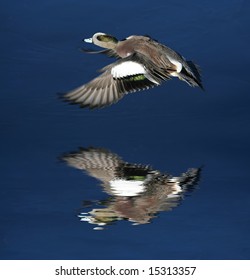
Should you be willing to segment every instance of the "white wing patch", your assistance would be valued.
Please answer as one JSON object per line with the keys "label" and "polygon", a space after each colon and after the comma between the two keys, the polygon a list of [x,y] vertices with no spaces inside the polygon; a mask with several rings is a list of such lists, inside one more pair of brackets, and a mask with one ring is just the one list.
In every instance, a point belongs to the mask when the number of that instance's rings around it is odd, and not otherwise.
{"label": "white wing patch", "polygon": [[176,60],[172,58],[168,57],[169,61],[176,66],[177,69],[176,70],[177,73],[180,73],[182,69],[182,63],[181,63]]}
{"label": "white wing patch", "polygon": [[144,66],[136,62],[132,61],[127,61],[114,66],[111,70],[111,75],[115,78],[121,78],[134,75],[142,74],[146,74],[146,70],[145,70]]}
{"label": "white wing patch", "polygon": [[172,195],[175,195],[180,193],[184,191],[183,190],[180,186],[179,178],[178,177],[174,177],[170,179],[169,178],[169,182],[174,183],[172,187]]}
{"label": "white wing patch", "polygon": [[130,196],[128,197],[136,196],[145,191],[145,187],[143,183],[143,181],[131,181],[119,179],[115,179],[115,180],[110,181],[110,185],[113,192],[116,196]]}

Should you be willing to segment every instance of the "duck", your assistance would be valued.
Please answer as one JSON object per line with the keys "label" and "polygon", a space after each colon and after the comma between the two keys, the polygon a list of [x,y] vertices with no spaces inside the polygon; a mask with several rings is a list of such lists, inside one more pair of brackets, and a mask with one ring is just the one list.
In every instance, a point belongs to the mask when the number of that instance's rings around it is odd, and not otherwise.
{"label": "duck", "polygon": [[172,78],[176,77],[185,82],[192,87],[198,87],[204,90],[201,79],[200,67],[193,62],[187,60],[180,54],[169,47],[160,43],[149,36],[133,35],[119,41],[116,37],[102,32],[97,32],[90,38],[84,40],[84,42],[92,44],[102,48],[101,50],[82,49],[84,52],[94,54],[103,54],[118,59],[113,63],[109,64],[100,70],[101,74],[89,82],[64,94],[62,99],[74,104],[78,104],[82,107],[87,107],[91,109],[105,107],[115,103],[122,99],[126,94],[155,87]]}

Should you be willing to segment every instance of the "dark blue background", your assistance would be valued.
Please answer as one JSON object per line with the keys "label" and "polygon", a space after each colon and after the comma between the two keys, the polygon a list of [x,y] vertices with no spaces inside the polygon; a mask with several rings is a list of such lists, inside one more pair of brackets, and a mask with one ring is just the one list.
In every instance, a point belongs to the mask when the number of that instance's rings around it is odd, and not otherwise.
{"label": "dark blue background", "polygon": [[[250,195],[249,174],[250,138],[249,47],[250,5],[248,1],[231,0],[227,1],[148,1],[142,0],[129,2],[66,0],[22,1],[1,1],[0,15],[1,25],[0,63],[1,67],[0,120],[0,171],[1,175],[0,198],[0,259],[250,259],[250,224],[249,207]],[[93,146],[106,148],[122,157],[126,162],[151,164],[154,168],[177,176],[189,168],[204,165],[198,190],[194,192],[178,207],[169,212],[162,212],[149,225],[133,226],[128,221],[121,221],[103,231],[94,231],[93,226],[85,222],[80,222],[77,216],[84,200],[99,200],[106,197],[97,181],[59,161],[57,157],[66,152],[77,150],[79,146]],[[96,71],[111,62],[111,58],[83,54],[77,49],[82,46],[81,39],[89,37],[97,31],[107,32],[121,39],[133,34],[148,34],[198,63],[202,67],[205,92],[174,79],[155,89],[130,95],[111,107],[92,111],[63,103],[57,97],[56,92],[66,91],[85,83],[97,75]]]}

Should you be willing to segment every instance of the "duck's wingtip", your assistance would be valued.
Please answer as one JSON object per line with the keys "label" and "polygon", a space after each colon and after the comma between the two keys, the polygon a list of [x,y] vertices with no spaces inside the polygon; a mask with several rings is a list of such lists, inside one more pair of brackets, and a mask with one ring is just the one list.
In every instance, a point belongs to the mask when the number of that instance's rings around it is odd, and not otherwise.
{"label": "duck's wingtip", "polygon": [[79,103],[77,103],[68,96],[68,93],[62,92],[57,92],[57,97],[64,102],[70,105],[74,105],[78,104],[79,106]]}
{"label": "duck's wingtip", "polygon": [[199,84],[199,88],[204,92],[206,92],[205,88],[204,87],[200,82]]}
{"label": "duck's wingtip", "polygon": [[67,99],[65,95],[67,94],[64,92],[57,92],[56,94],[59,99],[65,101],[67,101]]}

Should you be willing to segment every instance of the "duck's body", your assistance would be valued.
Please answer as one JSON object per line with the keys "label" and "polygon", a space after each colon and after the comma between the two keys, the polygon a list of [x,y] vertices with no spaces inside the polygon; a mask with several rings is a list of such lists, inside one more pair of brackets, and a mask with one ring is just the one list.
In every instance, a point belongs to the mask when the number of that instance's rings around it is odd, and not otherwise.
{"label": "duck's body", "polygon": [[124,94],[160,85],[164,81],[168,80],[172,77],[177,77],[182,80],[187,82],[191,86],[198,86],[203,89],[199,69],[193,62],[187,61],[179,54],[168,47],[161,44],[147,36],[131,36],[121,42],[112,36],[102,33],[97,33],[90,39],[84,41],[100,46],[106,49],[99,51],[85,51],[91,53],[103,53],[118,58],[116,62],[105,67],[100,71],[104,72],[98,77],[86,84],[66,94],[65,97],[70,102],[79,104],[83,107],[88,107],[93,108],[106,106],[116,102],[124,96]]}

